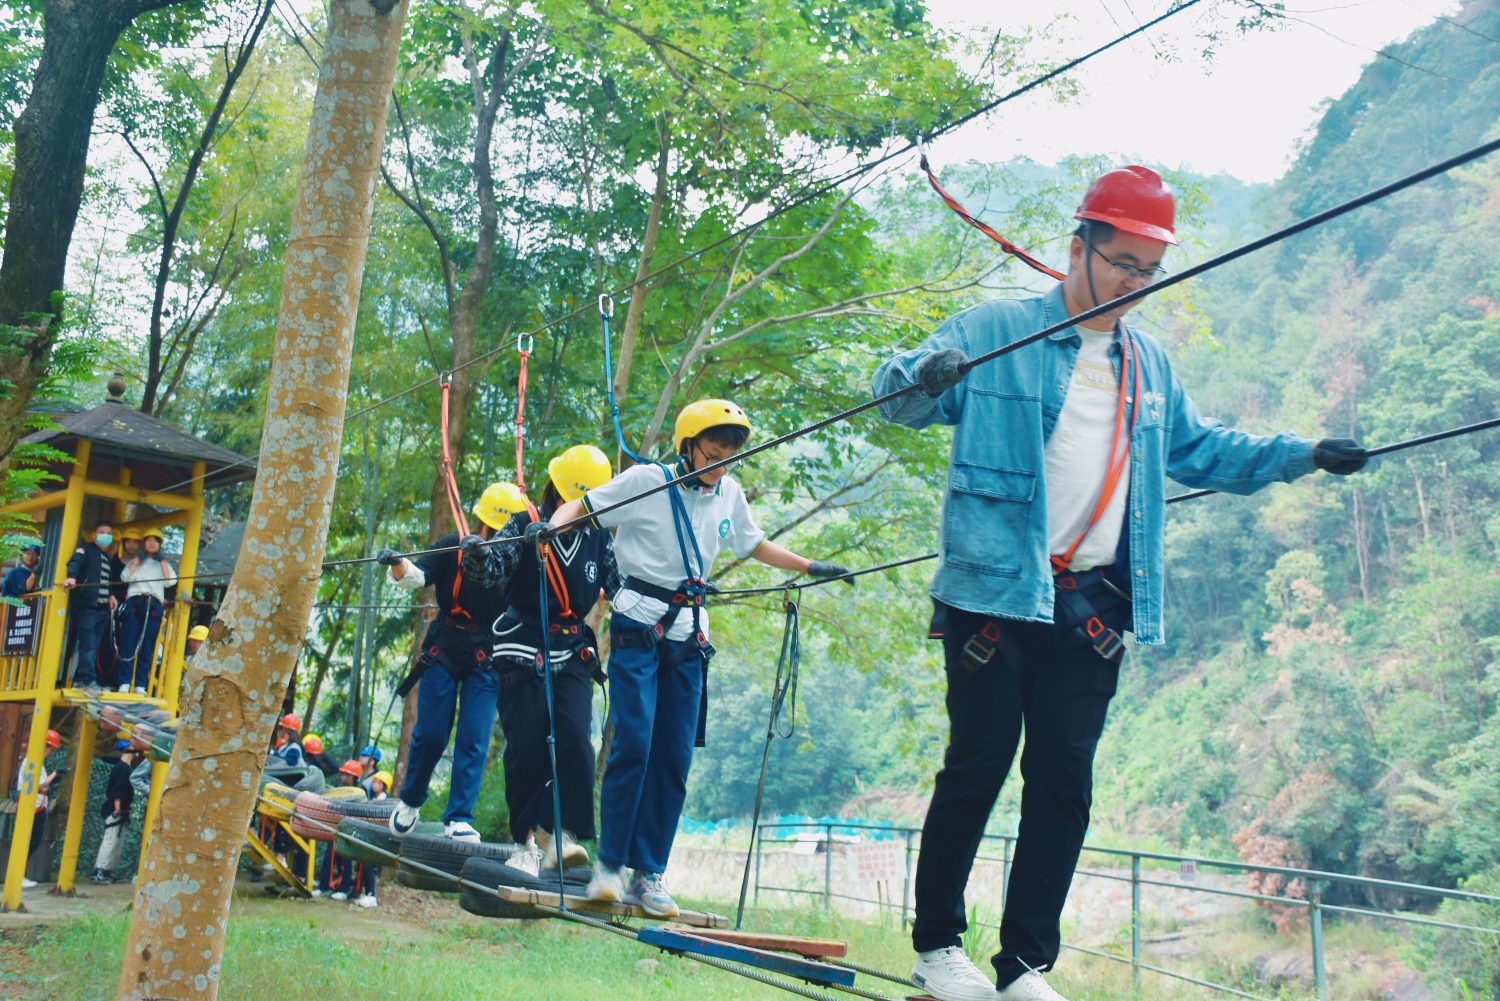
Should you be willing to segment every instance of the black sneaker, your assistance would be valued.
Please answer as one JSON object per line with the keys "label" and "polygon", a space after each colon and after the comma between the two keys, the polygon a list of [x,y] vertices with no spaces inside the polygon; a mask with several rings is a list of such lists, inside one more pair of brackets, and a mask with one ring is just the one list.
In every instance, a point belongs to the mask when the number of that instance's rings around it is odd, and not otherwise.
{"label": "black sneaker", "polygon": [[95,870],[91,878],[91,882],[98,884],[111,884],[114,882],[112,874],[103,870]]}

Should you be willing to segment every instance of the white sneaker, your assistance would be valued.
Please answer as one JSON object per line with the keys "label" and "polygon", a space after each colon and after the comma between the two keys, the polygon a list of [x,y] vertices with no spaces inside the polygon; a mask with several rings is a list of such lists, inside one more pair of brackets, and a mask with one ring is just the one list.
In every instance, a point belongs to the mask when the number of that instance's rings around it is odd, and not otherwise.
{"label": "white sneaker", "polygon": [[377,898],[372,894],[363,894],[355,900],[355,905],[365,908],[375,908],[378,904]]}
{"label": "white sneaker", "polygon": [[398,837],[403,837],[411,832],[420,819],[420,808],[408,804],[400,800],[397,807],[390,817],[388,827],[392,834]]}
{"label": "white sneaker", "polygon": [[[561,837],[562,847],[562,862],[565,867],[583,866],[589,864],[589,857],[586,849],[579,845],[570,833],[564,830]],[[543,850],[542,868],[554,870],[558,867],[557,847],[551,833],[537,826],[532,832],[533,841]]]}
{"label": "white sneaker", "polygon": [[28,889],[33,888],[39,885],[36,881],[26,877],[23,877],[21,883],[23,889]]}
{"label": "white sneaker", "polygon": [[479,842],[483,839],[478,832],[469,822],[459,821],[445,824],[444,835],[450,839],[462,841]]}
{"label": "white sneaker", "polygon": [[335,901],[348,901],[348,894],[343,891],[336,891],[331,893],[329,899]]}
{"label": "white sneaker", "polygon": [[593,876],[586,890],[588,899],[595,901],[618,902],[624,897],[624,881],[621,869],[607,865],[601,861],[596,863]]}
{"label": "white sneaker", "polygon": [[324,896],[324,891],[313,887],[309,894],[312,899],[318,899]]}
{"label": "white sneaker", "polygon": [[132,687],[128,684],[122,684],[118,686],[117,691],[119,693],[130,693]]}
{"label": "white sneaker", "polygon": [[147,690],[146,686],[137,686],[133,689],[135,694],[143,696],[147,695]]}
{"label": "white sneaker", "polygon": [[1031,971],[1024,974],[1001,990],[998,995],[998,1001],[1067,1001],[1067,999],[1048,984],[1040,973]]}
{"label": "white sneaker", "polygon": [[532,843],[525,845],[517,845],[515,850],[505,862],[505,866],[524,873],[532,877],[539,876],[544,860],[544,854],[541,848]]}
{"label": "white sneaker", "polygon": [[938,1001],[996,1001],[996,988],[993,982],[974,965],[961,947],[952,946],[918,953],[911,980]]}

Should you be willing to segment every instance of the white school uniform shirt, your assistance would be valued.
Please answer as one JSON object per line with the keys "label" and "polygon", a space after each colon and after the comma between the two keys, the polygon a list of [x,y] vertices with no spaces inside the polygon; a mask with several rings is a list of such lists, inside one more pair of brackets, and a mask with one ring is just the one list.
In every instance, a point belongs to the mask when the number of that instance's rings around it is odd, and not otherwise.
{"label": "white school uniform shirt", "polygon": [[[614,549],[620,572],[674,591],[687,577],[675,529],[672,503],[667,490],[661,490],[594,519],[603,528],[616,530]],[[701,575],[706,580],[720,551],[727,546],[740,558],[748,557],[764,542],[765,534],[755,522],[742,487],[727,474],[710,490],[679,485],[668,489],[676,492],[688,515],[702,560]],[[584,507],[592,513],[661,486],[667,478],[659,464],[637,464],[584,496]],[[613,611],[648,625],[656,623],[668,610],[665,602],[640,594],[626,586],[613,597]],[[683,608],[667,634],[669,640],[685,640],[691,635],[693,619],[691,608]],[[694,575],[699,573],[691,539],[683,538]],[[708,634],[708,615],[705,607],[699,613],[701,630]]]}
{"label": "white school uniform shirt", "polygon": [[147,595],[161,602],[165,602],[165,587],[176,582],[177,575],[170,565],[162,561],[142,555],[139,564],[133,567],[127,563],[121,575],[121,579],[128,583],[127,596]]}

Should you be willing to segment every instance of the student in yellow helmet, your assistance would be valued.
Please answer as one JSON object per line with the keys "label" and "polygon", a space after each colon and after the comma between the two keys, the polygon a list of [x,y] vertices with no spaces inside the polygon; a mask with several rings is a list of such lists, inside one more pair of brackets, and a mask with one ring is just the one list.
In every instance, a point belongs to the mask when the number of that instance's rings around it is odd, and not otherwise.
{"label": "student in yellow helmet", "polygon": [[[706,468],[733,457],[747,442],[752,428],[744,410],[727,400],[708,399],[689,404],[678,414],[675,427],[675,467],[641,463],[557,510],[552,518],[560,524],[600,511],[593,524],[616,531],[615,548],[624,582],[613,600],[609,678],[610,702],[615,728],[601,790],[598,859],[589,892],[594,899],[617,900],[626,892],[622,868],[634,870],[627,890],[654,916],[674,916],[679,911],[662,882],[682,808],[693,748],[701,745],[706,712],[706,670],[714,649],[708,641],[705,580],[723,548],[778,568],[821,576],[839,576],[849,572],[837,564],[810,560],[770,541],[754,521],[744,492],[725,467]],[[684,484],[632,500],[678,475],[692,475]],[[545,523],[528,528],[529,541],[543,540],[556,529]],[[563,534],[552,543],[554,548],[570,538]],[[603,510],[628,499],[618,510]]]}
{"label": "student in yellow helmet", "polygon": [[472,823],[496,714],[498,684],[492,668],[491,627],[505,609],[504,594],[466,573],[457,550],[460,544],[479,546],[525,507],[525,498],[513,484],[495,483],[486,489],[474,506],[478,532],[460,539],[456,532],[434,541],[429,548],[439,550],[410,561],[388,547],[377,554],[377,561],[388,567],[389,580],[407,591],[433,585],[439,610],[426,635],[422,657],[397,690],[402,696],[418,684],[418,712],[398,806],[388,823],[392,832],[402,838],[416,826],[432,775],[447,746],[450,733],[454,734],[453,764],[444,819],[446,836],[476,842],[481,838]]}
{"label": "student in yellow helmet", "polygon": [[[507,594],[508,609],[494,624],[494,655],[501,681],[500,718],[506,741],[503,762],[512,838],[524,848],[513,855],[510,863],[533,873],[546,866],[588,864],[588,854],[576,840],[595,838],[593,807],[594,752],[590,740],[593,678],[601,676],[597,639],[583,619],[602,595],[611,596],[620,588],[620,578],[609,531],[587,528],[552,543],[545,574],[535,546],[497,545],[484,550],[470,569]],[[607,456],[593,445],[576,445],[552,459],[538,515],[545,522],[557,508],[610,481],[613,471]],[[552,673],[554,730],[561,823],[554,817],[551,761],[548,752],[549,724],[542,673],[544,629],[548,668]],[[533,519],[529,511],[516,514],[499,534],[500,538],[522,537]],[[546,619],[542,617],[540,588],[547,586]]]}

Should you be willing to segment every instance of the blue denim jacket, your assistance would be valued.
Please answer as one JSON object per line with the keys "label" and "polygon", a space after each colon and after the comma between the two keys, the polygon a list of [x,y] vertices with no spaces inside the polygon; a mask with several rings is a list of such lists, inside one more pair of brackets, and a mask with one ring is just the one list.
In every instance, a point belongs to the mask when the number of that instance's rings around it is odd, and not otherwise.
{"label": "blue denim jacket", "polygon": [[[1044,448],[1062,409],[1082,338],[1071,328],[972,370],[957,386],[935,399],[918,390],[880,407],[886,419],[919,429],[938,423],[956,425],[943,508],[940,562],[932,587],[933,596],[954,607],[993,616],[1029,621],[1052,622],[1053,586],[1049,560]],[[1312,441],[1287,433],[1256,437],[1202,417],[1173,372],[1166,353],[1156,340],[1131,328],[1141,375],[1140,409],[1131,438],[1131,466],[1126,522],[1136,641],[1149,645],[1163,642],[1165,478],[1191,486],[1247,495],[1275,481],[1289,481],[1314,470]],[[935,350],[958,347],[971,358],[1068,319],[1061,284],[1044,295],[1030,299],[990,301],[950,318],[919,347],[892,356],[876,372],[872,386],[877,397],[913,384],[919,361]],[[1118,336],[1110,351],[1118,379],[1120,347]]]}

